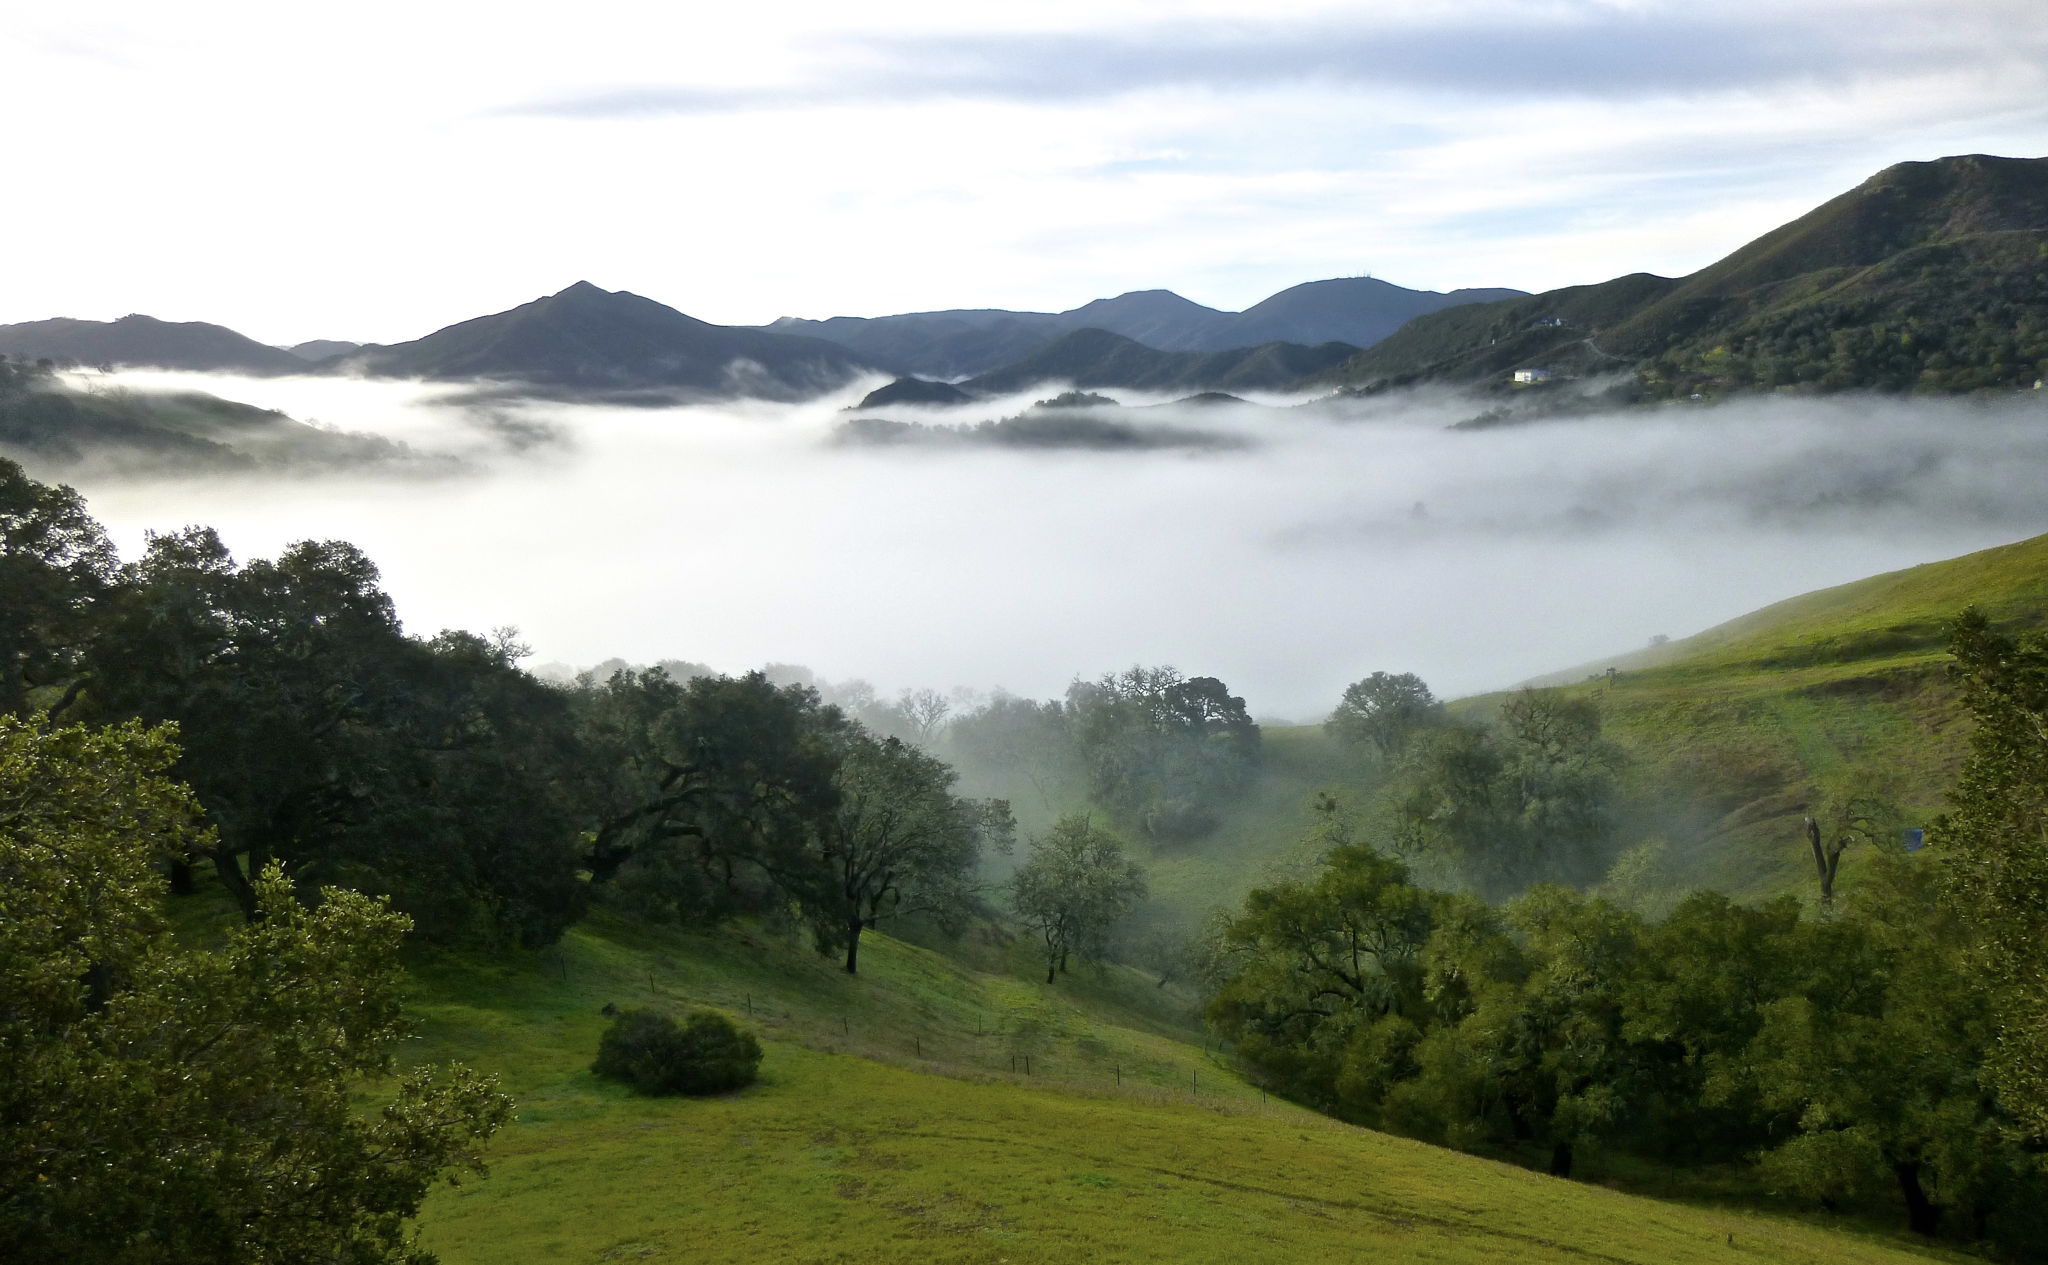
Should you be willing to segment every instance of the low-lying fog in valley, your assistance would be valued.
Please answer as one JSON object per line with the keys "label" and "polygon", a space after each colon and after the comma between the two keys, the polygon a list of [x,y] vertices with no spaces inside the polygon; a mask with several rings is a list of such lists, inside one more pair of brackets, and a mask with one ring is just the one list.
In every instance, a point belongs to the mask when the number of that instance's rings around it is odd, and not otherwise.
{"label": "low-lying fog in valley", "polygon": [[[1142,662],[1222,677],[1262,718],[1319,718],[1348,683],[1376,669],[1417,671],[1443,695],[1488,689],[1675,637],[1802,591],[2048,531],[2048,402],[2036,395],[1987,403],[1834,398],[1628,412],[1478,431],[1445,429],[1484,407],[1449,396],[1384,397],[1316,410],[1191,405],[1116,413],[1132,425],[1218,433],[1244,442],[1204,449],[1057,450],[962,443],[833,444],[845,408],[875,382],[813,404],[622,408],[535,402],[479,404],[458,387],[326,379],[251,379],[131,372],[122,383],[198,389],[460,459],[464,473],[163,479],[68,474],[131,558],[148,530],[212,524],[240,557],[268,555],[297,538],[346,538],[376,559],[411,631],[518,625],[539,663],[684,658],[732,671],[773,661],[807,664],[826,679],[1056,696],[1071,679]],[[897,420],[966,423],[1015,415],[1049,389],[953,413],[888,410]]]}

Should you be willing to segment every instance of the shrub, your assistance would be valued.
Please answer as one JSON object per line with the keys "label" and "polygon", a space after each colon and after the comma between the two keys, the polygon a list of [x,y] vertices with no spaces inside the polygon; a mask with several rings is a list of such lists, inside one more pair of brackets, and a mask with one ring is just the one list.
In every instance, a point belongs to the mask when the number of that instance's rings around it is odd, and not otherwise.
{"label": "shrub", "polygon": [[601,1038],[593,1069],[597,1074],[629,1083],[639,1093],[653,1095],[719,1093],[742,1087],[755,1081],[762,1051],[754,1036],[737,1028],[728,1018],[712,1010],[695,1010],[680,1024],[670,1016],[643,1008],[619,1013]]}

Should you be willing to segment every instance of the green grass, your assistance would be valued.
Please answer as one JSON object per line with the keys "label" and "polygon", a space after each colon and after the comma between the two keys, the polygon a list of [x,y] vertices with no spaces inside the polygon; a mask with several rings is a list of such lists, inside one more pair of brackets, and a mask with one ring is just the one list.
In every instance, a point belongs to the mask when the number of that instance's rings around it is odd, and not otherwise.
{"label": "green grass", "polygon": [[[1659,1203],[1345,1126],[1278,1102],[1268,1102],[1156,1009],[1135,1008],[1115,975],[1045,986],[968,970],[930,951],[876,936],[855,979],[765,932],[654,933],[599,918],[542,955],[437,957],[417,964],[410,1010],[423,1024],[409,1058],[461,1058],[498,1074],[521,1102],[517,1120],[492,1144],[492,1176],[435,1193],[422,1214],[423,1241],[447,1262],[558,1261],[1323,1261],[1897,1262],[1952,1258],[1900,1241],[1773,1217]],[[640,1100],[588,1072],[607,1001],[645,1003],[676,1009],[709,1002],[755,1025],[766,1037],[761,1082],[746,1091],[709,1100]],[[1010,1073],[1008,1058],[1028,1049],[1034,1073]]]}
{"label": "green grass", "polygon": [[[1635,828],[1668,837],[1660,883],[1671,892],[1706,886],[1741,896],[1811,891],[1815,880],[1799,824],[1829,783],[1879,790],[1899,806],[1899,826],[1923,826],[1940,812],[1966,752],[1968,722],[1946,670],[1945,624],[1972,603],[2005,628],[2036,628],[2048,621],[2048,535],[1803,595],[1679,641],[1616,659],[1619,676],[1558,687],[1599,699],[1608,733],[1630,753],[1635,800],[1653,807]],[[1843,861],[1842,887],[1853,890],[1858,870],[1853,854]]]}
{"label": "green grass", "polygon": [[1356,803],[1371,787],[1369,775],[1360,759],[1316,726],[1264,727],[1262,731],[1263,758],[1260,774],[1246,794],[1229,805],[1216,831],[1199,840],[1154,848],[1144,860],[1152,899],[1183,916],[1198,914],[1215,905],[1235,910],[1249,891],[1276,872],[1284,872],[1314,860],[1306,841],[1315,824],[1314,799],[1327,790]]}

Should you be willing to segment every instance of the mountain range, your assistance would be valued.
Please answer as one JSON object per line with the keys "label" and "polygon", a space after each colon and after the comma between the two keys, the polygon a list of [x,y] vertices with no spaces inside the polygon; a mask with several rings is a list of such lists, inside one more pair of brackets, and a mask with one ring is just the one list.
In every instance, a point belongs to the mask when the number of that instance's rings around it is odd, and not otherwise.
{"label": "mountain range", "polygon": [[1339,341],[1362,349],[1378,342],[1416,316],[1458,305],[1516,297],[1525,292],[1508,289],[1466,289],[1445,293],[1410,290],[1371,277],[1313,281],[1286,289],[1241,312],[1222,312],[1193,302],[1167,290],[1135,291],[1054,314],[990,309],[913,313],[873,318],[846,317],[812,320],[785,317],[762,329],[827,338],[898,374],[943,378],[973,377],[1033,356],[1067,333],[1084,329],[1105,330],[1161,351],[1222,351],[1285,342],[1313,345]]}
{"label": "mountain range", "polygon": [[980,375],[966,385],[972,393],[994,393],[1062,377],[1086,385],[1173,389],[1283,389],[1304,376],[1326,370],[1400,325],[1413,312],[1517,291],[1420,292],[1361,277],[1291,287],[1243,313],[1220,313],[1165,291],[1135,292],[1055,314],[987,310],[809,322],[786,319],[766,327],[715,326],[628,291],[606,291],[586,281],[515,308],[452,325],[410,342],[383,346],[319,339],[286,348],[265,346],[224,327],[132,316],[111,323],[64,319],[0,326],[0,353],[86,364],[260,373],[337,372],[382,377],[496,381],[576,395],[798,399],[817,396],[867,374]]}
{"label": "mountain range", "polygon": [[[2048,376],[2048,160],[1969,155],[1897,165],[1685,278],[1640,273],[1534,295],[1508,290],[1411,291],[1371,278],[1328,279],[1291,287],[1239,313],[1218,312],[1165,290],[1135,291],[1056,314],[980,309],[813,321],[785,318],[765,327],[716,326],[627,291],[606,291],[587,283],[402,344],[361,346],[329,340],[272,348],[220,326],[131,315],[112,322],[55,319],[0,327],[0,352],[17,358],[258,373],[331,372],[520,384],[507,388],[617,398],[810,398],[873,374],[958,380],[967,395],[1002,392],[1047,382],[1136,389],[1322,391],[1438,382],[1507,388],[1511,375],[1617,378],[1630,398],[1708,398],[1735,391],[1862,389],[1951,393],[2026,388]],[[903,397],[942,393],[906,384]]]}

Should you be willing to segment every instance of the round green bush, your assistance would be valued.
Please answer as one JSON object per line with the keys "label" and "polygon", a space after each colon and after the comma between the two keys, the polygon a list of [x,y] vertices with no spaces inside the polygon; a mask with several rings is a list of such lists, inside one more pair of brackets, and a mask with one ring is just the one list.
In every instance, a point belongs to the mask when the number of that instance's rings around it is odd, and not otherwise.
{"label": "round green bush", "polygon": [[755,1081],[762,1051],[754,1036],[737,1028],[726,1016],[711,1010],[693,1010],[680,1025],[670,1016],[646,1008],[620,1012],[601,1038],[594,1072],[627,1083],[638,1092],[651,1095],[720,1093],[742,1087]]}

